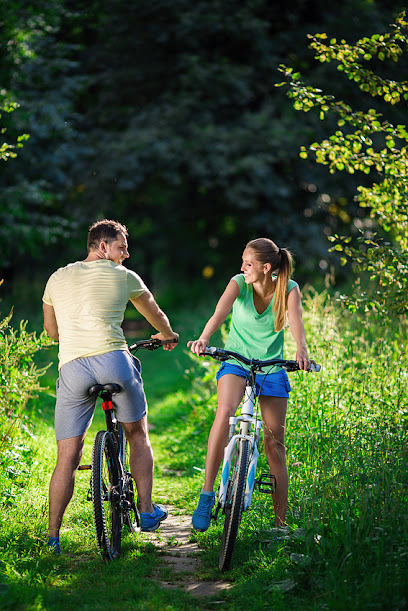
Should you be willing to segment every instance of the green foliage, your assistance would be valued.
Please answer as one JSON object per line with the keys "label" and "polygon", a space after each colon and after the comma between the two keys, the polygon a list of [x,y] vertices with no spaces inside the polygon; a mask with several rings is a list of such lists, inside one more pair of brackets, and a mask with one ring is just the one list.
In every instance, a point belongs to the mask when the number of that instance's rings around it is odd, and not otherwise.
{"label": "green foliage", "polygon": [[[69,221],[57,237],[69,237],[73,218],[84,233],[92,217],[119,216],[129,225],[132,251],[147,282],[201,277],[205,268],[231,276],[236,268],[236,258],[249,237],[268,234],[297,253],[297,274],[310,277],[326,273],[317,264],[328,259],[325,231],[340,231],[351,223],[354,209],[346,216],[333,214],[333,208],[321,204],[317,190],[324,194],[329,188],[323,171],[312,170],[298,159],[298,144],[310,142],[321,122],[312,117],[308,125],[301,123],[284,95],[274,88],[278,65],[297,49],[301,49],[307,32],[323,23],[327,13],[323,0],[306,9],[303,0],[294,0],[289,11],[263,0],[220,2],[216,0],[189,3],[179,0],[139,3],[137,9],[124,0],[105,3],[77,1],[66,12],[57,2],[51,33],[44,36],[29,67],[34,75],[41,68],[39,99],[34,97],[34,78],[25,83],[16,74],[29,115],[31,134],[39,133],[45,163],[24,164],[34,170],[27,186],[38,185],[34,177],[48,177],[36,201]],[[330,13],[331,25],[335,30],[361,32],[360,20],[345,24],[346,15],[355,13],[355,0],[346,0],[343,12]],[[368,21],[387,20],[385,2],[368,3],[359,1],[359,15]],[[332,190],[347,200],[354,190],[340,182]],[[296,59],[302,66],[310,64],[307,51]],[[66,241],[67,247],[77,256],[77,241]],[[35,102],[45,100],[46,113]],[[51,44],[56,56],[48,56]]]}
{"label": "green foliage", "polygon": [[[0,255],[0,270],[17,266],[23,256],[41,256],[44,245],[49,246],[70,235],[71,217],[69,210],[63,211],[63,200],[70,188],[73,159],[79,155],[72,150],[73,142],[79,143],[80,139],[75,130],[75,115],[72,108],[73,97],[84,82],[84,77],[74,76],[75,63],[72,59],[73,47],[57,40],[66,11],[61,0],[50,3],[45,0],[39,0],[33,5],[17,0],[0,5],[0,20],[2,27],[0,78],[3,88],[0,93],[0,108],[8,113],[2,117],[3,131],[7,130],[13,145],[5,143],[0,147],[1,159],[15,158],[17,147],[20,152],[12,164],[3,165],[0,183],[0,236],[3,246]],[[23,149],[21,144],[28,139],[27,131],[31,136]]]}
{"label": "green foliage", "polygon": [[[16,148],[20,148],[23,146],[22,142],[27,140],[30,136],[27,134],[22,134],[17,137],[17,144],[13,145],[3,142],[0,146],[0,159],[6,161],[11,158],[14,158],[18,155],[15,151]],[[0,109],[3,112],[10,113],[14,111],[19,106],[16,102],[7,104],[4,103]],[[6,128],[0,129],[0,133],[5,133]],[[1,119],[1,113],[0,116]]]}
{"label": "green foliage", "polygon": [[[26,131],[31,136],[11,166],[4,164],[0,187],[0,237],[3,243],[0,266],[17,275],[26,255],[35,257],[37,266],[48,268],[51,259],[59,266],[84,254],[79,237],[95,218],[116,216],[129,226],[132,250],[141,274],[149,284],[200,278],[209,268],[222,283],[235,272],[241,248],[252,236],[268,235],[297,253],[297,276],[310,280],[324,276],[329,265],[338,260],[327,252],[326,233],[347,232],[359,208],[351,203],[355,183],[330,180],[323,168],[316,169],[298,158],[299,145],[306,146],[322,134],[320,120],[309,113],[307,122],[300,120],[285,95],[273,86],[279,77],[277,66],[289,58],[302,69],[310,67],[317,76],[326,79],[330,69],[320,62],[316,70],[304,42],[307,33],[326,26],[342,35],[361,36],[362,24],[388,24],[390,11],[386,1],[344,0],[341,11],[321,0],[310,3],[293,0],[289,9],[284,2],[220,0],[138,2],[137,8],[125,0],[75,2],[38,0],[34,3],[14,0],[0,4],[2,28],[0,78],[8,99],[21,105],[5,122],[11,142]],[[340,214],[345,204],[327,205],[326,196],[348,204],[346,214]]]}
{"label": "green foliage", "polygon": [[0,322],[0,391],[2,399],[0,410],[0,451],[3,455],[12,444],[13,437],[20,425],[24,423],[23,411],[29,398],[35,396],[41,389],[39,379],[44,372],[46,368],[38,368],[33,359],[34,354],[42,348],[51,345],[51,341],[44,331],[40,336],[26,330],[27,322],[22,320],[17,330],[9,325],[12,313]]}
{"label": "green foliage", "polygon": [[370,239],[361,234],[356,240],[357,246],[351,244],[351,238],[335,235],[328,238],[337,244],[331,250],[343,253],[340,264],[345,265],[348,259],[352,259],[355,272],[369,275],[369,279],[376,288],[369,291],[362,288],[360,277],[356,280],[355,284],[357,291],[353,296],[342,294],[340,297],[353,313],[358,309],[368,312],[370,310],[381,314],[384,320],[389,320],[392,315],[405,316],[407,312],[408,268],[408,256],[406,251],[401,252],[399,248],[374,236]]}
{"label": "green foliage", "polygon": [[[0,408],[0,505],[6,507],[14,504],[17,493],[26,486],[29,480],[34,460],[34,456],[30,447],[27,442],[31,434],[32,425],[24,411],[28,400],[36,396],[41,391],[40,378],[48,367],[39,368],[34,361],[34,356],[41,348],[51,345],[51,340],[44,332],[39,336],[26,330],[27,322],[21,321],[19,328],[15,329],[10,326],[11,314],[0,322],[0,393],[2,398]],[[20,432],[24,432],[24,436],[20,437]]]}
{"label": "green foliage", "polygon": [[[408,246],[408,135],[406,126],[402,124],[394,125],[373,108],[363,111],[357,111],[344,101],[332,95],[324,94],[320,89],[306,85],[302,82],[299,73],[294,73],[293,69],[282,66],[281,70],[290,82],[289,97],[293,98],[295,109],[307,112],[312,109],[318,110],[322,120],[328,112],[337,115],[338,130],[328,138],[319,143],[315,142],[307,149],[303,146],[299,155],[306,160],[311,151],[317,163],[328,165],[331,173],[344,170],[353,175],[357,170],[378,179],[370,186],[359,186],[357,200],[361,208],[370,208],[370,216],[385,232],[389,232],[395,244],[375,243],[372,236],[365,234],[359,239],[359,249],[349,245],[350,239],[333,236],[338,243],[332,250],[344,252],[343,265],[349,257],[355,262],[357,271],[367,270],[380,288],[374,295],[360,294],[354,303],[385,313],[403,314],[408,312],[407,271],[406,250]],[[408,23],[405,18],[405,12],[400,14],[390,32],[364,37],[351,46],[342,39],[339,44],[335,38],[328,41],[326,33],[312,37],[311,47],[316,53],[316,58],[321,62],[337,61],[337,68],[358,86],[363,93],[380,97],[391,106],[408,99],[408,81],[398,81],[382,77],[370,67],[376,57],[381,62],[388,60],[398,62],[408,49]]]}

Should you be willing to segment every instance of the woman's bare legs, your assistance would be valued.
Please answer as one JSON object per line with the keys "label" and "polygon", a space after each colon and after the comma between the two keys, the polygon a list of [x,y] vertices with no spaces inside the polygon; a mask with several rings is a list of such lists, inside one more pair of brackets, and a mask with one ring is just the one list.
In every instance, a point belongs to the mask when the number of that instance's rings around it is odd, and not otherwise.
{"label": "woman's bare legs", "polygon": [[264,396],[260,396],[260,403],[263,421],[264,440],[265,450],[271,473],[276,477],[276,489],[273,494],[273,499],[275,514],[275,520],[276,526],[283,526],[285,522],[288,494],[288,474],[286,462],[285,439],[285,426],[287,406],[287,398]]}
{"label": "woman's bare legs", "polygon": [[246,382],[244,378],[230,374],[226,374],[219,379],[217,391],[218,406],[214,421],[209,435],[208,444],[203,491],[210,492],[213,490],[214,482],[223,458],[224,449],[228,441],[229,421],[229,417],[234,416],[244,394]]}

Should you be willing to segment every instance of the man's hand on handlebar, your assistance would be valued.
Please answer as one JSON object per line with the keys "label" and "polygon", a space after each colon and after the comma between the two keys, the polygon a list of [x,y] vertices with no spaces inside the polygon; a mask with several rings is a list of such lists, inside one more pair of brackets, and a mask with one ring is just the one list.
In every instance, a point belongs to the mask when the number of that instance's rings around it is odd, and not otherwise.
{"label": "man's hand on handlebar", "polygon": [[177,345],[179,339],[179,335],[176,333],[168,334],[164,335],[163,333],[158,333],[156,334],[151,336],[153,340],[154,339],[158,339],[162,341],[168,341],[174,339],[174,343],[169,343],[163,344],[163,350],[168,350],[170,351],[174,349]]}
{"label": "man's hand on handlebar", "polygon": [[205,349],[209,344],[208,340],[202,339],[197,339],[199,340],[190,341],[187,343],[187,347],[190,347],[191,351],[197,355],[198,356],[202,355]]}

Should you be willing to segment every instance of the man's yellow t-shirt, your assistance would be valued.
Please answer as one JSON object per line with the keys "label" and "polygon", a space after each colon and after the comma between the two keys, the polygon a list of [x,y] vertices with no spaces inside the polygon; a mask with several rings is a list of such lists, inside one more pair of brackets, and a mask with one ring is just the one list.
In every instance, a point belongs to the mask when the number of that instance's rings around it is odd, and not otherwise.
{"label": "man's yellow t-shirt", "polygon": [[122,265],[106,259],[87,262],[79,261],[57,270],[48,280],[43,297],[43,302],[54,307],[59,333],[59,367],[76,358],[93,356],[113,351],[126,349],[126,341],[121,326],[128,301],[137,298],[146,291],[146,286],[138,275]]}

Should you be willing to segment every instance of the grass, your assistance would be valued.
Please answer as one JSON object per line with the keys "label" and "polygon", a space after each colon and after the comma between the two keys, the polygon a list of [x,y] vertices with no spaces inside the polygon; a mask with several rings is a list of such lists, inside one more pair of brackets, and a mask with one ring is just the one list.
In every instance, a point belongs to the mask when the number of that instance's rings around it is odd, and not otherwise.
{"label": "grass", "polygon": [[[327,296],[311,294],[305,298],[305,318],[311,355],[324,366],[319,374],[292,374],[292,391],[287,424],[287,447],[290,487],[287,534],[276,538],[271,498],[255,492],[251,509],[243,517],[231,570],[222,576],[217,569],[222,520],[205,532],[191,534],[203,549],[200,577],[205,580],[228,578],[234,587],[215,598],[229,609],[405,609],[408,604],[408,531],[407,378],[406,327],[384,328],[374,321],[360,321],[335,307]],[[95,545],[90,504],[85,501],[90,478],[86,471],[78,474],[75,495],[69,507],[62,532],[64,554],[59,558],[50,557],[43,548],[47,507],[47,487],[56,454],[52,428],[53,397],[47,394],[32,402],[26,425],[34,424],[32,437],[26,434],[16,441],[19,471],[6,483],[10,496],[4,496],[0,520],[0,543],[1,555],[0,604],[2,608],[25,609],[98,609],[126,607],[141,609],[185,609],[214,608],[210,601],[200,601],[183,592],[159,588],[155,576],[167,574],[157,549],[144,537],[125,538],[121,560],[108,565],[100,560]],[[202,483],[207,438],[216,406],[214,376],[215,364],[189,357],[181,345],[173,352],[140,353],[150,409],[151,437],[156,459],[154,500],[192,511]],[[87,439],[84,462],[88,462],[93,435],[103,422],[98,411]],[[201,327],[202,321],[182,317],[184,341],[194,326]],[[48,370],[46,381],[53,385],[56,370]],[[293,346],[288,332],[287,356],[293,356]],[[261,451],[261,468],[266,464]]]}

